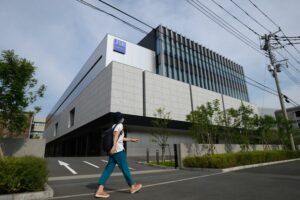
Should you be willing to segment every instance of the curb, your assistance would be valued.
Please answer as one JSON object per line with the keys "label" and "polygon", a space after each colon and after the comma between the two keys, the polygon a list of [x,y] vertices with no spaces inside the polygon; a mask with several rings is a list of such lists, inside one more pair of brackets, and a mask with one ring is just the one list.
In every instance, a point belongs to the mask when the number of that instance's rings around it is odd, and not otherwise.
{"label": "curb", "polygon": [[236,171],[244,169],[253,168],[258,167],[271,165],[285,163],[289,162],[298,161],[300,160],[300,158],[296,159],[285,160],[272,162],[263,163],[248,165],[233,167],[229,168],[221,169],[222,172],[229,172]]}
{"label": "curb", "polygon": [[212,168],[193,168],[183,167],[185,168],[180,168],[180,170],[193,171],[205,172],[218,173],[223,172],[222,169]]}
{"label": "curb", "polygon": [[0,200],[38,200],[52,198],[54,194],[53,189],[47,184],[45,184],[45,191],[35,192],[18,193],[12,194],[0,195]]}
{"label": "curb", "polygon": [[141,164],[142,165],[151,167],[155,167],[163,169],[175,169],[175,167],[171,167],[165,166],[154,164],[150,164],[146,162],[137,162],[137,164]]}

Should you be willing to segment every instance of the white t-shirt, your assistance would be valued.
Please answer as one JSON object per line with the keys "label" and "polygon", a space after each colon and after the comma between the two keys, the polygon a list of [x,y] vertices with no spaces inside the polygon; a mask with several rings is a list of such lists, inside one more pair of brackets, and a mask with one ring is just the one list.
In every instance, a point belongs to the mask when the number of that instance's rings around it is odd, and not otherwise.
{"label": "white t-shirt", "polygon": [[[116,153],[123,151],[124,149],[123,141],[124,137],[124,133],[121,134],[121,131],[123,131],[123,124],[119,123],[121,124],[118,124],[114,130],[114,131],[118,131],[120,135],[118,140],[117,142],[115,154]],[[116,124],[115,124],[111,127],[114,128]]]}

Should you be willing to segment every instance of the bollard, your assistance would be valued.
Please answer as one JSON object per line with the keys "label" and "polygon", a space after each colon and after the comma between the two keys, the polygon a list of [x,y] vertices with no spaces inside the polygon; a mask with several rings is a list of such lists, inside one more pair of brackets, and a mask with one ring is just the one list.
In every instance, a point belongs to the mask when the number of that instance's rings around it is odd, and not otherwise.
{"label": "bollard", "polygon": [[175,169],[178,168],[178,155],[177,148],[177,144],[174,144],[174,153],[175,165]]}
{"label": "bollard", "polygon": [[149,149],[147,147],[146,156],[146,160],[148,164],[149,162]]}
{"label": "bollard", "polygon": [[156,150],[156,162],[158,166],[159,164],[159,152],[160,151]]}

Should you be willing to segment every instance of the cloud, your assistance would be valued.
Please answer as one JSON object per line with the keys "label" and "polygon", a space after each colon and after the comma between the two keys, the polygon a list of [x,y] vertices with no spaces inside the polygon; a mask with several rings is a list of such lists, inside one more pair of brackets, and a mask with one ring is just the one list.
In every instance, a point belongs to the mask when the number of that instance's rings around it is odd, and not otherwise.
{"label": "cloud", "polygon": [[[34,62],[37,67],[37,77],[41,83],[45,83],[47,87],[46,97],[36,103],[43,106],[42,116],[46,116],[91,54],[107,33],[117,36],[132,42],[136,43],[145,35],[110,17],[83,5],[76,1],[66,1],[56,0],[48,1],[30,0],[26,1],[4,0],[0,2],[0,23],[2,28],[0,34],[0,50],[9,49],[15,49],[16,53]],[[274,81],[266,70],[266,66],[269,62],[265,57],[254,51],[199,12],[185,1],[179,1],[167,0],[163,1],[157,0],[148,0],[138,1],[134,0],[120,1],[108,0],[108,2],[155,27],[162,24],[185,36],[242,65],[247,76],[252,78],[275,89]],[[300,32],[300,26],[297,26],[300,15],[298,11],[300,1],[287,0],[283,2],[279,0],[253,1],[262,9],[277,23],[281,25],[287,35],[298,36]],[[251,101],[259,105],[279,107],[275,96],[263,92],[256,88],[248,86]],[[260,39],[209,1],[201,1],[223,18],[258,44]],[[229,1],[217,1],[227,9],[261,34],[268,32],[239,10]],[[299,87],[289,80],[288,76],[280,75],[280,79],[284,93],[300,103]],[[248,2],[237,2],[246,10],[273,32],[278,29]],[[95,0],[87,0],[103,9],[116,14],[113,10]],[[300,56],[293,48],[288,48],[300,61]],[[287,69],[298,78],[297,73],[291,67]],[[151,29],[140,24],[139,26],[146,30]],[[117,14],[126,20],[130,20],[126,16]],[[290,60],[295,66],[300,67],[295,61]]]}

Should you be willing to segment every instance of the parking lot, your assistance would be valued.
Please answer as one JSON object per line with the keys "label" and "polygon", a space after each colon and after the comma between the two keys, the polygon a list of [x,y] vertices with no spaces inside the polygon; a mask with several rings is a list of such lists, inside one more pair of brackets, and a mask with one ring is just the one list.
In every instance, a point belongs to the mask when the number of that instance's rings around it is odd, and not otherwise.
{"label": "parking lot", "polygon": [[[133,195],[129,194],[127,185],[121,174],[116,170],[112,177],[108,181],[106,188],[111,195],[110,199],[152,199],[179,199],[194,200],[198,199],[215,200],[227,199],[234,200],[266,199],[279,200],[283,199],[290,200],[299,199],[300,195],[299,184],[300,186],[300,161],[289,162],[285,163],[230,172],[225,173],[215,170],[208,171],[198,170],[195,171],[183,170],[163,169],[154,167],[150,167],[138,164],[133,160],[129,161],[131,167],[135,168],[132,172],[135,180],[143,184],[143,189],[138,193]],[[81,163],[84,158],[64,158],[64,161],[75,164],[69,165],[77,170],[78,174],[72,176],[68,169],[64,169],[69,175],[67,176],[57,169],[49,173],[56,176],[50,176],[49,184],[53,189],[55,194],[53,199],[94,199],[94,193],[97,187],[98,176],[105,165],[100,163],[102,167],[93,169],[91,165],[91,171],[88,170],[88,164],[84,165]],[[94,158],[86,159],[83,160],[89,161],[94,161]],[[62,176],[57,176],[61,173]]]}
{"label": "parking lot", "polygon": [[[108,157],[103,156],[105,157],[50,157],[45,159],[48,161],[49,172],[49,176],[53,178],[54,177],[68,176],[77,175],[77,176],[82,175],[100,174],[104,168],[107,162],[108,158]],[[138,164],[138,161],[144,160],[140,158],[132,158],[128,160],[129,166],[131,171],[151,170],[154,168],[144,165]],[[119,167],[115,167],[115,172],[120,172],[118,168]]]}

